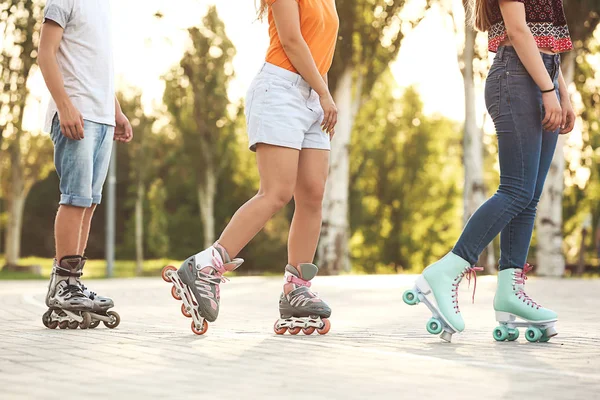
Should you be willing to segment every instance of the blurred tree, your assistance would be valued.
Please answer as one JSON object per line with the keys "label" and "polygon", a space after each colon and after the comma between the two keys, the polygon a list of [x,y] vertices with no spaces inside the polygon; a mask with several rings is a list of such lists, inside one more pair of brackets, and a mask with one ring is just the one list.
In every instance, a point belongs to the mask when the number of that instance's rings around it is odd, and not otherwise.
{"label": "blurred tree", "polygon": [[[43,157],[44,147],[41,141],[28,135],[22,128],[24,111],[28,94],[27,81],[35,65],[43,5],[41,1],[31,0],[8,0],[0,3],[0,19],[4,21],[3,26],[2,52],[0,54],[0,151],[5,151],[2,147],[4,137],[8,142],[8,151],[10,159],[10,177],[6,191],[8,207],[8,214],[6,244],[6,265],[16,265],[20,256],[22,224],[25,200],[29,191],[34,183],[48,172],[44,166],[49,159]],[[38,155],[42,158],[23,157],[23,149]]]}
{"label": "blurred tree", "polygon": [[135,192],[135,219],[135,234],[136,274],[139,275],[143,272],[144,250],[144,202],[146,195],[146,188],[148,185],[148,179],[154,175],[154,171],[153,164],[155,147],[151,145],[152,137],[152,131],[156,118],[145,114],[141,99],[141,93],[136,93],[130,97],[126,97],[123,93],[119,93],[119,101],[124,112],[129,118],[134,131],[135,139],[126,147],[129,153],[130,171],[131,178],[135,183],[133,187]]}
{"label": "blurred tree", "polygon": [[[565,160],[564,147],[568,136],[560,135],[555,154],[538,208],[538,214],[536,222],[537,238],[536,256],[537,260],[537,273],[541,275],[562,276],[565,270],[565,260],[563,248],[563,199],[565,168]],[[588,43],[600,21],[600,2],[596,0],[564,0],[564,6],[575,50],[564,54],[562,60],[562,69],[565,80],[572,92],[577,89],[573,86],[577,57],[587,53]]]}
{"label": "blurred tree", "polygon": [[165,78],[166,86],[163,99],[172,117],[172,122],[182,137],[182,161],[188,165],[187,172],[195,181],[198,202],[202,220],[204,244],[206,248],[215,241],[214,202],[219,175],[228,158],[227,145],[231,139],[231,135],[224,135],[226,125],[230,124],[227,109],[229,102],[227,95],[228,84],[233,76],[232,58],[235,54],[235,49],[225,32],[225,27],[218,15],[215,7],[211,6],[203,20],[202,26],[198,28],[190,28],[189,33],[192,44],[183,56],[179,66],[175,67]]}
{"label": "blurred tree", "polygon": [[150,216],[148,230],[148,243],[152,254],[158,257],[167,257],[169,250],[169,236],[167,235],[168,229],[168,216],[166,212],[165,205],[167,195],[162,180],[156,179],[150,186],[148,194],[148,199],[150,211]]}
{"label": "blurred tree", "polygon": [[361,109],[356,120],[355,133],[352,137],[351,194],[351,207],[350,218],[352,231],[351,248],[353,264],[369,273],[393,270],[397,272],[403,269],[419,270],[446,253],[460,231],[461,226],[460,217],[459,186],[461,170],[455,166],[460,164],[460,136],[456,124],[444,118],[428,117],[423,114],[423,105],[416,90],[410,88],[398,99],[398,90],[391,74],[387,73],[375,84],[374,95]]}
{"label": "blurred tree", "polygon": [[[594,37],[589,40],[586,46],[586,51],[577,55],[575,66],[575,77],[574,81],[576,92],[581,96],[574,96],[575,106],[581,108],[581,142],[579,151],[569,151],[567,162],[568,167],[565,172],[566,182],[563,200],[564,234],[567,252],[567,263],[572,264],[574,260],[578,240],[582,251],[581,257],[586,265],[590,265],[592,260],[597,256],[593,227],[600,226],[600,90],[600,69],[594,66],[597,62],[597,56],[600,52],[600,27],[597,27]],[[582,227],[587,224],[589,232],[588,239],[584,240]],[[591,221],[586,221],[591,216]]]}
{"label": "blurred tree", "polygon": [[[423,17],[423,11],[414,21],[401,13],[409,1],[401,0],[338,0],[336,3],[340,21],[339,39],[333,64],[328,76],[330,88],[338,108],[338,122],[330,156],[330,169],[323,207],[323,226],[318,251],[318,259],[323,273],[336,274],[350,269],[348,246],[349,224],[349,158],[351,135],[355,118],[360,106],[369,96],[375,83],[381,74],[387,70],[389,63],[395,59],[399,51],[402,40],[406,32],[414,27]],[[430,0],[422,0],[424,10],[429,7]]]}

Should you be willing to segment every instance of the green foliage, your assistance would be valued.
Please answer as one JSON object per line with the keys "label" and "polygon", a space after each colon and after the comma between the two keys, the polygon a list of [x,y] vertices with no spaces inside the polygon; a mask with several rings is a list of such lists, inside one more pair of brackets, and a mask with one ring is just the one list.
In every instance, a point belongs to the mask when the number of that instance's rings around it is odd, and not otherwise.
{"label": "green foliage", "polygon": [[151,185],[148,193],[149,213],[150,216],[148,224],[148,243],[150,255],[156,257],[166,256],[169,252],[170,239],[167,234],[168,230],[168,217],[165,208],[165,202],[167,197],[167,193],[161,180],[157,179]]}
{"label": "green foliage", "polygon": [[350,217],[352,233],[351,250],[354,266],[368,272],[407,269],[418,270],[445,253],[460,232],[460,193],[459,184],[462,173],[460,167],[460,127],[444,118],[425,116],[422,112],[423,105],[416,90],[410,88],[399,99],[395,94],[397,90],[392,77],[388,73],[376,85],[373,92],[378,94],[368,101],[361,109],[355,125],[351,150],[351,208]]}

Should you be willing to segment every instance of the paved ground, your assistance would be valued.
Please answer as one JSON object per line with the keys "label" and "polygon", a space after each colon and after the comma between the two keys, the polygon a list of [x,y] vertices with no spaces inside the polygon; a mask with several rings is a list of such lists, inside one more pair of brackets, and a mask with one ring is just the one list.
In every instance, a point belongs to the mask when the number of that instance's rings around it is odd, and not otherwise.
{"label": "paved ground", "polygon": [[409,307],[400,302],[402,291],[410,286],[414,276],[345,276],[317,278],[314,287],[333,307],[332,330],[327,336],[277,336],[271,331],[277,312],[280,278],[236,277],[222,287],[223,307],[218,321],[210,326],[206,336],[195,336],[190,329],[190,320],[181,315],[178,302],[171,298],[169,285],[158,278],[103,281],[89,281],[95,290],[114,297],[122,318],[122,324],[113,331],[101,326],[94,330],[48,330],[41,325],[45,282],[0,282],[0,398],[64,399],[77,398],[183,398],[193,394],[218,399],[369,399],[373,398],[490,399],[600,399],[600,340],[599,281],[536,279],[528,280],[529,293],[543,304],[554,307],[560,313],[559,336],[545,344],[530,344],[522,337],[515,343],[496,343],[490,334],[495,325],[491,307],[495,278],[483,277],[478,280],[476,302],[472,306],[466,282],[461,290],[462,308],[468,329],[447,345],[425,331],[424,324],[430,316],[425,306]]}

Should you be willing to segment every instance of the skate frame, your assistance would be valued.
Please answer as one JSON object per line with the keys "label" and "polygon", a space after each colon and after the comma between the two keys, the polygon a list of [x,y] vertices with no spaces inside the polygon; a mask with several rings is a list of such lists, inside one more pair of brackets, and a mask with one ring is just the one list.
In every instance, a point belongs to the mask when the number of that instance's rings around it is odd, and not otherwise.
{"label": "skate frame", "polygon": [[[428,295],[433,295],[432,291],[424,277],[420,276],[417,280],[413,289],[417,294],[419,302],[423,302],[428,308],[432,312],[432,317],[438,319],[443,325],[443,330],[439,337],[446,342],[451,342],[452,335],[457,332],[450,325],[444,317],[439,311],[436,305],[427,298]],[[423,289],[423,290],[419,287],[419,283]]]}
{"label": "skate frame", "polygon": [[536,322],[527,320],[519,317],[513,314],[505,312],[496,311],[496,319],[499,324],[505,325],[509,328],[514,329],[521,327],[522,328],[527,328],[531,326],[546,330],[550,329],[554,334],[550,336],[556,336],[554,326],[557,320],[544,321],[540,321]]}
{"label": "skate frame", "polygon": [[325,325],[320,316],[316,318],[308,317],[291,317],[287,318],[281,318],[277,321],[276,326],[277,329],[286,328],[306,328],[313,327],[317,329],[322,329]]}
{"label": "skate frame", "polygon": [[194,322],[194,324],[198,330],[202,330],[203,325],[205,320],[198,311],[198,305],[193,301],[193,297],[188,288],[181,280],[176,270],[168,270],[165,275],[171,279],[171,283],[175,286],[177,294],[181,297],[181,300],[185,306],[186,309],[190,314]]}

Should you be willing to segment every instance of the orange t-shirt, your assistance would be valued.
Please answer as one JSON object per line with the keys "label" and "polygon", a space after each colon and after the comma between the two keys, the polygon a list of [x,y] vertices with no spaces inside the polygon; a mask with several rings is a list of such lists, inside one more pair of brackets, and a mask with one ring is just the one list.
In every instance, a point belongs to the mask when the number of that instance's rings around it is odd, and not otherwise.
{"label": "orange t-shirt", "polygon": [[[335,4],[335,0],[295,0],[298,2],[300,15],[300,26],[302,35],[308,46],[319,71],[321,75],[325,75],[331,66],[338,34],[339,20]],[[280,41],[271,8],[269,7],[268,15],[270,43],[266,58],[267,62],[296,73],[298,73],[287,56]],[[268,4],[273,4],[276,0],[270,0]]]}

